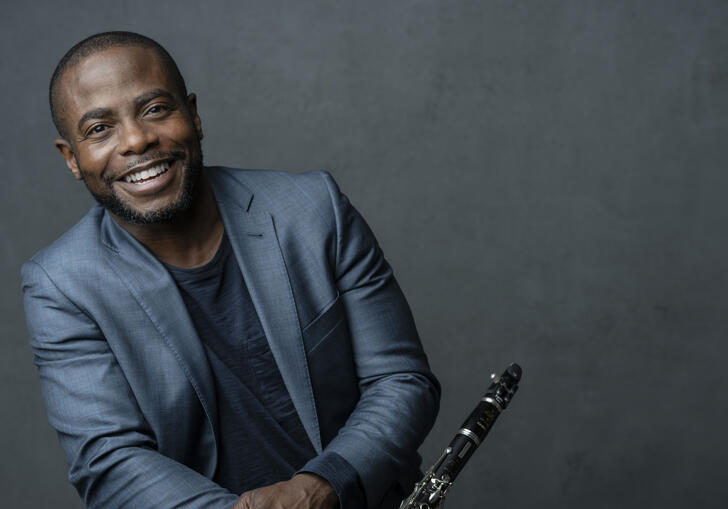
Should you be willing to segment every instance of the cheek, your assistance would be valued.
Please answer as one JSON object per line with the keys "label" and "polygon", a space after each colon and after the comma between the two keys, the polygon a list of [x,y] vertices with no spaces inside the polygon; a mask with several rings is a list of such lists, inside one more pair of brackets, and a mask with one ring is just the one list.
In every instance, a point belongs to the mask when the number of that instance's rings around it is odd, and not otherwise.
{"label": "cheek", "polygon": [[103,142],[90,143],[86,143],[79,147],[75,148],[75,156],[79,162],[84,162],[88,165],[97,165],[103,162],[108,161],[113,153],[113,147],[115,143],[112,135],[108,139]]}
{"label": "cheek", "polygon": [[111,161],[113,154],[113,148],[96,146],[91,148],[86,147],[82,150],[78,150],[75,155],[78,166],[84,175],[86,181],[94,180],[103,179]]}
{"label": "cheek", "polygon": [[99,169],[103,169],[106,165],[109,160],[111,155],[111,151],[93,151],[88,153],[87,159],[91,165]]}
{"label": "cheek", "polygon": [[199,139],[197,131],[191,121],[185,118],[183,121],[174,122],[167,126],[166,133],[169,139],[181,144],[188,145],[197,143]]}

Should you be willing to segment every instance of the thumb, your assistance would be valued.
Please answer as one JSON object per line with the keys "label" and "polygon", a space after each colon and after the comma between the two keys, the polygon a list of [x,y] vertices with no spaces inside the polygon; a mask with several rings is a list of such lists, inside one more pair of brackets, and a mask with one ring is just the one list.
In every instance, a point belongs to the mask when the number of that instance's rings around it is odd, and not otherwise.
{"label": "thumb", "polygon": [[249,491],[242,494],[235,505],[232,509],[253,509],[254,507],[252,504],[252,493],[253,492]]}
{"label": "thumb", "polygon": [[255,509],[256,505],[255,500],[254,501],[257,490],[258,489],[247,492],[245,500],[246,504],[243,509]]}

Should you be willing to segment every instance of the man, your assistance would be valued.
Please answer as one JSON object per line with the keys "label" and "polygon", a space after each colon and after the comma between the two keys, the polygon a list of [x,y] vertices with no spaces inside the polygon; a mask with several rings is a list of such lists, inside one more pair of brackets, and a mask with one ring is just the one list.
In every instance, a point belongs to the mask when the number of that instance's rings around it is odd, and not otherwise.
{"label": "man", "polygon": [[51,111],[61,137],[54,142],[75,178],[83,181],[98,203],[77,225],[22,267],[27,323],[49,418],[67,455],[69,478],[89,507],[323,508],[396,507],[418,477],[417,449],[436,418],[440,388],[430,372],[407,305],[370,230],[326,172],[298,174],[203,167],[200,143],[203,134],[194,94],[189,94],[177,67],[165,50],[151,39],[127,31],[94,35],[73,47],[59,63],[50,85]]}

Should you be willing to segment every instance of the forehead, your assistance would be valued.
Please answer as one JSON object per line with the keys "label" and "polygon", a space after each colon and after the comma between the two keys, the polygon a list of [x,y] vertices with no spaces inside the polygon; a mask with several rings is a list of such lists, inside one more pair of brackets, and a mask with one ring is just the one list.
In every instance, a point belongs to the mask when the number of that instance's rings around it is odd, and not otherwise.
{"label": "forehead", "polygon": [[75,65],[66,70],[59,83],[59,91],[65,115],[70,121],[80,117],[86,111],[93,108],[103,108],[118,109],[129,103],[135,97],[146,91],[157,88],[168,91],[173,95],[176,91],[170,69],[153,49],[137,46],[120,46],[94,53],[82,59]]}

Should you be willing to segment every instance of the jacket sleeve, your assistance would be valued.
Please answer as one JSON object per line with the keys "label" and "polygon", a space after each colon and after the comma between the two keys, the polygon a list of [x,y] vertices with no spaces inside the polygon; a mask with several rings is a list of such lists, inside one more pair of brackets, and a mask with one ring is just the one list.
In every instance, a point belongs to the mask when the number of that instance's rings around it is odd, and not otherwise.
{"label": "jacket sleeve", "polygon": [[56,430],[65,453],[69,470],[69,479],[89,508],[159,508],[174,507],[197,508],[230,508],[238,498],[199,473],[159,453],[156,449],[155,437],[143,416],[121,369],[97,325],[60,291],[40,264],[30,260],[22,268],[25,313],[35,362],[39,374],[44,401],[50,423]]}
{"label": "jacket sleeve", "polygon": [[324,450],[337,453],[350,463],[358,473],[366,494],[368,508],[379,507],[388,489],[397,481],[403,490],[409,490],[414,482],[411,474],[417,471],[420,459],[416,452],[434,423],[439,408],[440,386],[430,370],[417,333],[409,307],[370,229],[328,173],[322,172],[328,188],[336,224],[335,275],[338,289],[342,296],[348,322],[361,396],[345,425]]}

